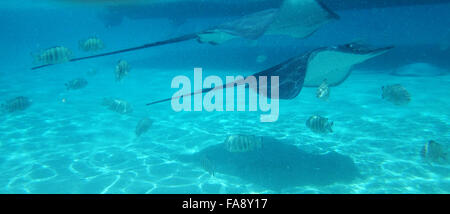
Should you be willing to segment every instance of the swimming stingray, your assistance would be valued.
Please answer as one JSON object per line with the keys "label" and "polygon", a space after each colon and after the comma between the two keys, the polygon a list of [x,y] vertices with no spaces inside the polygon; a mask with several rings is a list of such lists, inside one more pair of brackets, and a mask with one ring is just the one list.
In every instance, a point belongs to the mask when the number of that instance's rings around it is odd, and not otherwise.
{"label": "swimming stingray", "polygon": [[[297,38],[304,38],[314,33],[319,27],[333,19],[337,19],[340,17],[330,10],[318,0],[285,0],[279,9],[269,9],[251,14],[243,17],[237,20],[233,21],[196,33],[184,35],[179,37],[147,44],[135,47],[84,57],[76,58],[72,58],[70,62],[100,57],[138,50],[158,46],[196,39],[199,43],[220,44],[234,38],[240,37],[250,39],[256,39],[264,34],[273,35],[288,35]],[[38,66],[32,68],[32,70],[52,65],[52,63]]]}
{"label": "swimming stingray", "polygon": [[347,183],[360,176],[359,172],[353,161],[350,157],[334,152],[329,152],[325,154],[315,154],[304,151],[293,145],[268,137],[262,137],[262,148],[253,151],[243,152],[231,152],[227,150],[224,143],[211,146],[191,155],[179,155],[174,158],[186,163],[190,163],[205,168],[203,161],[208,159],[208,165],[207,169],[212,174],[220,173],[235,176],[247,181],[275,191],[280,191],[285,188],[310,185],[326,185],[338,182]]}
{"label": "swimming stingray", "polygon": [[[256,73],[252,75],[258,80],[260,76],[267,76],[267,97],[270,97],[271,87],[270,76],[279,76],[279,99],[293,99],[298,95],[303,87],[317,87],[326,79],[329,86],[336,86],[342,83],[350,74],[354,65],[361,63],[367,60],[385,53],[394,47],[392,46],[377,48],[362,44],[356,43],[351,43],[343,45],[319,48],[308,52],[299,56],[290,59],[280,64],[266,70]],[[197,94],[206,93],[210,91],[224,88],[233,87],[242,83],[232,82],[213,88],[203,89],[199,91],[177,97],[169,98],[146,104],[150,105]]]}
{"label": "swimming stingray", "polygon": [[[105,25],[109,27],[120,25],[125,18],[134,20],[145,19],[152,19],[163,18],[171,20],[176,24],[180,24],[190,19],[219,18],[225,17],[240,16],[243,14],[247,14],[272,8],[277,8],[282,4],[282,0],[229,0],[225,1],[221,0],[178,0],[164,1],[153,0],[151,1],[146,1],[145,4],[140,4],[114,5],[118,3],[107,4],[110,2],[104,2],[103,5],[107,6],[107,10],[99,12],[98,16]],[[320,0],[331,9],[334,11],[355,10],[378,8],[400,7],[420,5],[437,4],[449,3],[450,0],[359,0]]]}

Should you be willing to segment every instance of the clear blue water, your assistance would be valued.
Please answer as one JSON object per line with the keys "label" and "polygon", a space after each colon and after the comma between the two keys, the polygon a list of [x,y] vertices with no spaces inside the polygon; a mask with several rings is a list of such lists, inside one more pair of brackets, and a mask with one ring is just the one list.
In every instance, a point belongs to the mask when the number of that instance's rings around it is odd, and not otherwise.
{"label": "clear blue water", "polygon": [[[105,11],[105,5],[56,4],[52,1],[44,2],[22,1],[21,5],[0,3],[1,48],[0,53],[0,103],[20,95],[33,99],[33,104],[24,111],[0,114],[0,193],[450,193],[450,164],[426,164],[419,153],[429,139],[448,146],[450,142],[450,75],[433,76],[433,68],[419,70],[419,76],[392,76],[390,72],[410,63],[426,63],[447,72],[450,68],[450,26],[449,3],[434,5],[413,5],[401,7],[345,10],[337,10],[341,20],[322,26],[314,35],[306,39],[296,39],[284,36],[264,36],[255,41],[236,39],[218,46],[199,44],[193,41],[90,60],[61,64],[38,70],[29,70],[33,65],[31,54],[46,48],[61,45],[72,49],[76,57],[90,55],[78,49],[78,40],[97,35],[106,45],[105,52],[198,31],[237,17],[229,15],[215,16],[208,14],[183,21],[170,20],[163,17],[151,18],[133,18],[130,11],[121,13],[129,15],[118,25],[108,27],[99,15]],[[315,98],[316,88],[303,88],[299,96],[291,100],[281,100],[279,120],[273,123],[259,123],[260,112],[173,112],[169,102],[147,107],[148,102],[170,97],[176,90],[170,87],[171,79],[178,75],[193,76],[193,67],[203,67],[203,75],[248,75],[267,68],[311,49],[360,40],[375,45],[395,45],[396,49],[390,53],[358,65],[344,83],[331,89],[330,99],[326,102]],[[293,185],[278,190],[254,181],[259,174],[232,173],[218,170],[212,177],[200,164],[178,157],[191,155],[224,142],[227,136],[240,133],[267,136],[312,154],[323,154],[333,151],[350,158],[361,175],[349,182],[334,182],[323,185],[307,184]],[[381,99],[381,85],[401,83],[411,94],[411,102],[405,106],[398,106]],[[314,133],[305,126],[305,121],[313,114],[324,115],[335,123],[333,133],[324,135]],[[129,101],[134,111],[126,116],[106,109],[101,103],[104,97],[115,97]],[[130,73],[120,84],[114,81],[114,68],[119,59],[127,60],[132,68]],[[149,131],[137,140],[134,133],[137,122],[146,116],[155,121]],[[68,91],[63,84],[77,77],[87,78],[88,87],[75,91]],[[259,167],[267,173],[283,171],[280,166],[261,163]],[[267,153],[267,160],[279,160],[286,157],[281,153]],[[254,164],[250,159],[246,161],[244,152],[243,164]],[[92,69],[98,72],[94,75],[87,74]],[[191,17],[189,13],[176,15]]]}

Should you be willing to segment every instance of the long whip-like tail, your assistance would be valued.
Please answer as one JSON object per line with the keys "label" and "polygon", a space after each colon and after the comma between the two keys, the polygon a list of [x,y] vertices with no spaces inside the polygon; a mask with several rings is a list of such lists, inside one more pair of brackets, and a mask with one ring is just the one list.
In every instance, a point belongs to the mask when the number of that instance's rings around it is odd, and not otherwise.
{"label": "long whip-like tail", "polygon": [[[244,84],[245,82],[245,80],[237,80],[239,81],[232,82],[219,86],[212,88],[201,89],[195,92],[190,93],[181,95],[179,96],[169,98],[156,101],[149,103],[146,104],[147,106],[165,102],[170,101],[173,99],[180,99],[178,98],[193,96],[193,95],[206,93],[214,90],[218,90]],[[248,88],[248,85],[245,87]]]}
{"label": "long whip-like tail", "polygon": [[[190,34],[166,40],[150,43],[135,47],[123,49],[105,53],[94,55],[84,57],[74,58],[71,59],[67,62],[72,62],[102,57],[106,56],[119,54],[121,53],[134,51],[147,48],[158,46],[181,42],[191,40],[199,38],[195,32],[194,34]],[[43,64],[45,65],[41,65],[33,67],[30,69],[34,70],[50,66],[56,64]]]}

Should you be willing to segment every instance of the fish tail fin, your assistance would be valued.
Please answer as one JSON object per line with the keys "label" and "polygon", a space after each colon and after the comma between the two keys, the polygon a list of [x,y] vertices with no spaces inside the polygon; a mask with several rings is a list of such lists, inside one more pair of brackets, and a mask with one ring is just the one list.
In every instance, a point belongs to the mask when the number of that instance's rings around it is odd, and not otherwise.
{"label": "fish tail fin", "polygon": [[329,128],[330,132],[333,132],[333,129],[334,121],[332,122],[330,122]]}
{"label": "fish tail fin", "polygon": [[30,54],[33,60],[32,63],[33,65],[37,65],[40,64],[41,60],[40,54],[36,53],[30,52]]}
{"label": "fish tail fin", "polygon": [[83,43],[87,40],[84,39],[82,39],[78,41],[78,46],[79,50],[83,50]]}

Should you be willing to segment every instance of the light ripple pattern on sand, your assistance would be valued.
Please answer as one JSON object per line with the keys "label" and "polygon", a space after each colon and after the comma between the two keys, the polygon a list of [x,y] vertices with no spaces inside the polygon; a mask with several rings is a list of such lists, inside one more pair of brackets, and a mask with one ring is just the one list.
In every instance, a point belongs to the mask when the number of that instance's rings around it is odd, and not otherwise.
{"label": "light ripple pattern on sand", "polygon": [[[288,139],[304,150],[321,153],[332,150],[351,157],[363,176],[350,184],[336,184],[325,186],[302,186],[283,189],[281,193],[450,193],[449,166],[441,165],[431,167],[421,161],[420,150],[424,142],[431,139],[441,142],[450,142],[450,123],[449,106],[450,76],[410,78],[379,74],[360,74],[356,71],[341,86],[333,88],[333,94],[326,106],[315,97],[315,88],[306,89],[294,100],[280,102],[280,119],[275,123],[257,123],[259,113],[247,112],[187,112],[175,113],[170,108],[170,104],[146,108],[142,98],[156,98],[161,96],[148,92],[167,87],[167,71],[153,72],[153,84],[148,84],[149,79],[131,75],[123,85],[117,86],[109,72],[100,73],[90,81],[90,86],[85,89],[86,96],[81,97],[74,93],[68,94],[60,83],[70,75],[78,75],[76,71],[64,73],[23,75],[19,72],[11,72],[0,78],[1,92],[8,94],[28,90],[34,102],[33,107],[18,115],[1,115],[0,132],[0,193],[277,193],[229,175],[218,173],[213,177],[199,167],[179,161],[171,156],[180,152],[193,153],[209,146],[221,143],[226,136],[242,132],[262,136],[269,135],[280,140]],[[379,89],[385,83],[393,81],[404,85],[414,97],[407,107],[401,108],[380,101]],[[339,124],[333,135],[319,136],[308,131],[303,122],[312,114],[325,114]],[[98,106],[98,99],[112,94],[125,98],[136,107],[133,115],[114,114]],[[135,126],[138,119],[149,115],[159,124],[152,127],[152,134],[143,135],[139,143],[133,143]],[[68,103],[61,103],[59,96],[67,96]],[[48,82],[47,87],[41,87],[36,81]],[[136,69],[136,73],[146,73],[150,71]],[[43,96],[56,93],[55,97]],[[425,90],[433,96],[423,93]],[[220,73],[226,71],[210,71]],[[127,96],[132,91],[133,96]]]}

